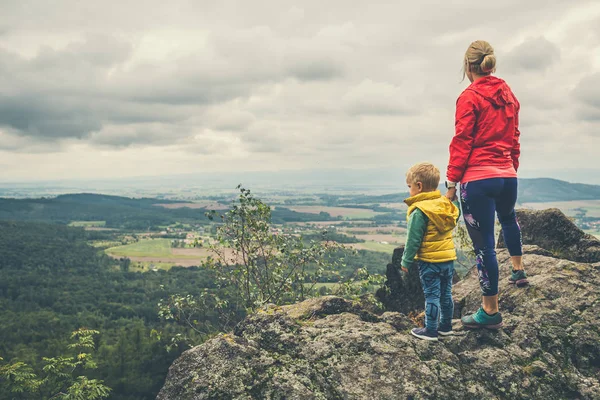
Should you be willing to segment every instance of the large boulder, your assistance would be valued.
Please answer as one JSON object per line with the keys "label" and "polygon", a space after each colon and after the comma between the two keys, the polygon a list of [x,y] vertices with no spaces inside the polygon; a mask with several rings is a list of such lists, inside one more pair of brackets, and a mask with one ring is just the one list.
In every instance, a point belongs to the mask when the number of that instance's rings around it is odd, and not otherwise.
{"label": "large boulder", "polygon": [[[510,270],[510,256],[505,249],[498,252],[500,267],[500,304],[506,327],[497,331],[463,331],[455,320],[456,336],[433,342],[420,341],[408,334],[414,323],[402,313],[391,312],[375,316],[351,302],[337,297],[323,297],[286,307],[271,307],[248,317],[230,333],[218,336],[184,353],[171,367],[164,386],[158,396],[159,400],[212,399],[545,399],[600,399],[600,264],[583,263],[549,257],[546,251],[526,245],[524,257],[531,283],[528,288],[517,288],[506,281]],[[453,292],[461,315],[476,310],[481,300],[478,279],[474,271],[454,287]]]}
{"label": "large boulder", "polygon": [[[522,209],[517,211],[517,218],[521,227],[523,245],[535,245],[550,252],[556,257],[579,262],[600,262],[600,240],[591,235],[587,234],[577,227],[567,216],[557,209],[550,209],[539,211]],[[497,248],[505,248],[503,236],[500,233]]]}
{"label": "large boulder", "polygon": [[409,269],[408,273],[401,272],[401,261],[404,250],[404,247],[399,247],[394,250],[391,263],[387,265],[386,272],[386,280],[384,286],[376,292],[377,299],[384,305],[387,310],[401,312],[406,314],[424,309],[424,297],[417,267]]}

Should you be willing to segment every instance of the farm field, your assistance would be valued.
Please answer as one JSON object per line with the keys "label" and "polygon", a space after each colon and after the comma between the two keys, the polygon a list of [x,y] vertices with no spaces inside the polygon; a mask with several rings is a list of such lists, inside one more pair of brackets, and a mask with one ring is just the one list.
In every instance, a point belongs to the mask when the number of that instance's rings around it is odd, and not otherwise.
{"label": "farm field", "polygon": [[[291,226],[311,226],[324,227],[337,225],[344,224],[348,224],[348,221],[312,221],[308,222],[289,222],[285,224]],[[350,222],[354,225],[360,224],[361,225],[370,225],[374,222],[370,221],[365,221],[358,220]]]}
{"label": "farm field", "polygon": [[587,210],[586,216],[591,217],[600,218],[600,199],[598,200],[589,200],[573,201],[555,202],[533,203],[524,203],[519,206],[521,207],[536,210],[541,210],[551,208],[557,208],[564,212],[567,216],[574,216],[582,209]]}
{"label": "farm field", "polygon": [[370,241],[369,242],[359,243],[355,243],[348,245],[348,246],[358,250],[366,250],[391,254],[393,253],[394,249],[399,246],[395,244],[384,244],[376,242]]}
{"label": "farm field", "polygon": [[364,240],[368,242],[370,241],[377,242],[385,242],[397,244],[404,244],[406,236],[404,235],[377,234],[366,234],[364,235],[352,235],[359,239]]}
{"label": "farm field", "polygon": [[368,219],[380,214],[382,214],[372,210],[359,208],[341,207],[315,206],[292,206],[288,209],[298,212],[315,214],[319,214],[321,212],[325,212],[334,217],[342,217],[348,219]]}
{"label": "farm field", "polygon": [[[373,241],[375,245],[370,245],[374,249],[376,244],[380,244],[385,246],[384,242],[395,245],[404,243],[406,238],[406,229],[395,226],[388,227],[360,227],[342,228],[338,230],[338,232],[364,240],[368,243]],[[372,251],[378,251],[377,249]]]}
{"label": "farm field", "polygon": [[407,206],[406,204],[402,202],[397,202],[399,203],[379,203],[380,206],[383,207],[400,210],[406,211],[408,207]]}
{"label": "farm field", "polygon": [[[215,257],[214,252],[207,248],[171,248],[171,239],[150,239],[127,245],[114,247],[104,250],[107,254],[113,257],[127,257],[133,262],[138,264],[147,266],[151,264],[163,267],[176,265],[188,267],[201,265],[209,256]],[[229,249],[224,249],[225,255],[228,259],[232,259],[232,251]]]}
{"label": "farm field", "polygon": [[357,235],[376,234],[397,235],[406,233],[406,228],[400,227],[393,225],[395,226],[383,226],[371,227],[373,226],[365,227],[343,227],[339,229],[339,231],[349,235]]}
{"label": "farm field", "polygon": [[76,227],[95,228],[101,228],[105,227],[106,223],[106,221],[72,221],[67,225],[70,226]]}
{"label": "farm field", "polygon": [[214,201],[204,200],[197,201],[186,203],[181,203],[159,204],[154,204],[157,206],[169,209],[187,208],[196,209],[205,208],[209,210],[228,210],[229,208],[228,206]]}
{"label": "farm field", "polygon": [[172,254],[171,239],[152,239],[148,240],[142,240],[136,243],[122,246],[113,247],[106,250],[106,253],[113,256],[142,257],[170,257]]}

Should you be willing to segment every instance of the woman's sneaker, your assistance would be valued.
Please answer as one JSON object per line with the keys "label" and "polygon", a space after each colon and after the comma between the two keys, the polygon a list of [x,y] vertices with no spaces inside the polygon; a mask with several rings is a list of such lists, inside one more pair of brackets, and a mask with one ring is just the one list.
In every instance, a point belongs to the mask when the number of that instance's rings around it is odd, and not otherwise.
{"label": "woman's sneaker", "polygon": [[411,330],[411,334],[416,337],[420,339],[431,341],[438,341],[438,334],[430,331],[426,328],[415,328]]}
{"label": "woman's sneaker", "polygon": [[454,334],[453,330],[451,325],[445,326],[440,325],[440,326],[438,329],[438,334],[441,336],[450,336]]}
{"label": "woman's sneaker", "polygon": [[522,287],[527,286],[529,282],[527,278],[526,274],[524,270],[512,270],[511,276],[508,278],[510,284],[514,284],[518,287]]}
{"label": "woman's sneaker", "polygon": [[478,328],[497,329],[501,328],[503,325],[501,313],[499,312],[493,315],[489,315],[481,308],[475,313],[461,318],[461,321],[464,327],[478,329]]}

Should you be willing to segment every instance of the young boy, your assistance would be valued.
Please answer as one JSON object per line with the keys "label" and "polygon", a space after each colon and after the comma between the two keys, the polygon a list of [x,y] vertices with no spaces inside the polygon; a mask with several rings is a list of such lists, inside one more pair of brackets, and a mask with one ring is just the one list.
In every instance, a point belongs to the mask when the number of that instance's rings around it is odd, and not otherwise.
{"label": "young boy", "polygon": [[440,180],[440,171],[433,165],[429,163],[419,163],[410,168],[406,175],[406,179],[410,195],[405,201],[408,206],[407,217],[408,223],[406,244],[402,259],[402,270],[406,272],[417,262],[421,281],[426,301],[425,306],[426,321],[425,328],[415,328],[411,332],[415,337],[426,340],[437,341],[438,335],[447,336],[453,334],[451,324],[454,306],[451,292],[454,269],[454,262],[457,258],[452,236],[452,232],[457,223],[460,213],[456,199],[452,202],[437,190]]}

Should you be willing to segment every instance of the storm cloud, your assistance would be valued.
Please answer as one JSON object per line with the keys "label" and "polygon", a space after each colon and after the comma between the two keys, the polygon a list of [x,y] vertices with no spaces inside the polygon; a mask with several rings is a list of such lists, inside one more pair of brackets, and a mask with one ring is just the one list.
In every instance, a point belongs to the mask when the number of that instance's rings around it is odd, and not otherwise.
{"label": "storm cloud", "polygon": [[[430,160],[444,168],[453,127],[454,102],[466,85],[460,73],[464,51],[472,40],[487,39],[496,49],[499,76],[507,80],[520,100],[523,141],[523,169],[551,170],[561,163],[570,167],[588,166],[599,146],[600,118],[600,37],[596,29],[600,16],[600,5],[593,1],[566,2],[557,0],[522,2],[515,0],[494,3],[452,2],[372,2],[361,4],[344,1],[170,2],[149,1],[105,2],[6,0],[0,20],[0,155],[12,180],[131,175],[219,170],[268,170],[322,167],[388,167],[400,170],[415,161]],[[586,137],[572,153],[564,153],[576,137]],[[15,166],[26,159],[32,169]],[[542,142],[544,151],[535,150]]]}

